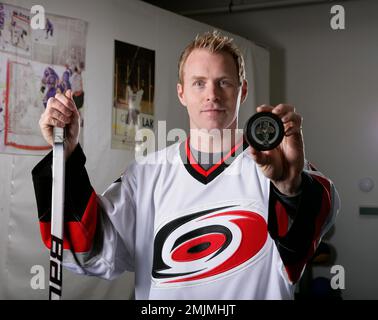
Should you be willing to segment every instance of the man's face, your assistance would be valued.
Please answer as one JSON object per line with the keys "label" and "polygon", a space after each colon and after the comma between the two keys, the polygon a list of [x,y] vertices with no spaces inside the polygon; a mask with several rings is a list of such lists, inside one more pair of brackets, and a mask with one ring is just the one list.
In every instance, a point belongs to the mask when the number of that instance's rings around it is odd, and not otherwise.
{"label": "man's face", "polygon": [[190,120],[190,129],[235,129],[237,126],[237,120],[240,103],[244,102],[247,92],[247,84],[245,80],[240,87],[236,64],[231,54],[226,52],[212,53],[205,49],[194,49],[188,57],[183,67],[183,84],[177,84],[178,96],[182,104],[187,107]]}

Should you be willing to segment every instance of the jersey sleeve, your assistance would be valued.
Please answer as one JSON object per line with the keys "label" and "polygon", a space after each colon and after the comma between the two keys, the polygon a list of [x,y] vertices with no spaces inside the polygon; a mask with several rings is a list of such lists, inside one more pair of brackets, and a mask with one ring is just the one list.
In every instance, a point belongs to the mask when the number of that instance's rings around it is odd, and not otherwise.
{"label": "jersey sleeve", "polygon": [[[72,271],[82,274],[95,275],[108,279],[112,279],[126,270],[133,271],[134,263],[135,205],[131,190],[133,182],[132,178],[127,179],[123,176],[116,181],[101,195],[97,195],[90,183],[89,177],[85,168],[85,156],[79,144],[66,163],[65,199],[64,220],[64,266]],[[51,202],[52,180],[52,153],[49,154],[39,162],[32,171],[33,182],[37,204],[40,229],[42,240],[47,248],[51,248]]]}
{"label": "jersey sleeve", "polygon": [[291,283],[296,283],[300,278],[308,261],[312,258],[324,234],[330,229],[334,222],[340,206],[340,202],[338,194],[332,182],[309,165],[302,173],[302,190],[299,199],[296,199],[296,206],[290,205],[274,192],[270,191],[269,204],[269,211],[268,226],[269,232],[275,243],[285,268],[288,279]]}

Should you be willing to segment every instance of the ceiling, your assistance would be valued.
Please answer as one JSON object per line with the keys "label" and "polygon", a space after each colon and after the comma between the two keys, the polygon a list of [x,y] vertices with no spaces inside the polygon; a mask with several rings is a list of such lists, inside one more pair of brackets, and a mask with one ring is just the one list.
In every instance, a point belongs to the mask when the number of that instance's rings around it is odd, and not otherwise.
{"label": "ceiling", "polygon": [[309,5],[324,3],[330,3],[335,2],[336,5],[349,0],[273,0],[197,0],[184,1],[160,0],[141,0],[143,1],[170,11],[180,14],[188,16],[217,13],[236,12],[244,11],[261,10],[274,9],[274,8]]}

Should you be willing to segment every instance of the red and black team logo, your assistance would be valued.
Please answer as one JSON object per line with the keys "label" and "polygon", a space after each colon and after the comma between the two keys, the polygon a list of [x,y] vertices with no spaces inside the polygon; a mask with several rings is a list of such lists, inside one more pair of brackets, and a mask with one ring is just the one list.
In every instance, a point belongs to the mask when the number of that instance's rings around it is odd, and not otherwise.
{"label": "red and black team logo", "polygon": [[157,231],[154,242],[154,257],[152,275],[154,281],[158,286],[179,285],[191,285],[214,280],[240,269],[255,260],[266,242],[268,234],[266,220],[259,214],[251,211],[239,209],[234,206],[224,206],[183,216],[167,223]]}

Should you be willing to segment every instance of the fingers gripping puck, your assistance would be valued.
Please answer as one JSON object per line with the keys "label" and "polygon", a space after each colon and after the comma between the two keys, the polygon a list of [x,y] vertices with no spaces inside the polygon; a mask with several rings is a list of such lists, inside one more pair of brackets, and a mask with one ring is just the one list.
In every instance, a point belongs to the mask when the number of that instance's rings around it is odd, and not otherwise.
{"label": "fingers gripping puck", "polygon": [[282,122],[280,118],[276,115],[270,112],[259,112],[250,117],[245,125],[244,130],[244,136],[250,146],[259,151],[263,151],[270,150],[275,148],[282,142],[284,135],[284,127]]}

